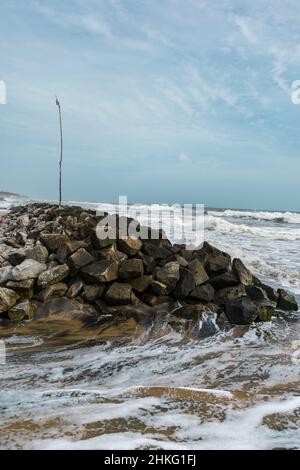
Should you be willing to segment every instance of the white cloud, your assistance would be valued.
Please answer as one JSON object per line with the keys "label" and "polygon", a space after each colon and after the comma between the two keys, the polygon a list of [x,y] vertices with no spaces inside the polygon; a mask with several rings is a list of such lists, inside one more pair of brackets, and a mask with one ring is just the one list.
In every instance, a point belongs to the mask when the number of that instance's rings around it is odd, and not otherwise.
{"label": "white cloud", "polygon": [[247,41],[251,44],[255,44],[257,41],[257,39],[252,29],[249,24],[250,22],[249,18],[236,15],[234,15],[233,18],[234,23],[239,27],[241,33]]}

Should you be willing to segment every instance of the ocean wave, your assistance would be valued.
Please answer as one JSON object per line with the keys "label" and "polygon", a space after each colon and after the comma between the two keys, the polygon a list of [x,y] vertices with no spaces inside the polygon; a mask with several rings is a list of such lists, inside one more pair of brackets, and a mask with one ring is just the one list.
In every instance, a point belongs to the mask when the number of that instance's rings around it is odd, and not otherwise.
{"label": "ocean wave", "polygon": [[212,230],[216,230],[222,233],[242,234],[247,236],[254,237],[266,237],[275,240],[282,240],[293,241],[300,240],[300,229],[295,228],[293,229],[289,228],[288,230],[284,228],[280,227],[267,227],[249,226],[245,224],[240,224],[232,223],[224,219],[219,216],[211,215],[207,215],[205,218],[205,229],[209,231]]}
{"label": "ocean wave", "polygon": [[223,211],[208,211],[208,214],[217,217],[226,217],[239,218],[252,219],[264,221],[269,221],[285,223],[294,224],[300,224],[300,214],[291,212],[278,212],[256,211],[241,211],[228,209]]}

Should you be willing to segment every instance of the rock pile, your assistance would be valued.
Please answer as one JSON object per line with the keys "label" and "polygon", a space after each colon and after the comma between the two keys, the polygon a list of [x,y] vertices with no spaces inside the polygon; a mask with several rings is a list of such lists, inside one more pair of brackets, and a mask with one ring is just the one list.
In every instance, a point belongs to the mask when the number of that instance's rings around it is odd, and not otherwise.
{"label": "rock pile", "polygon": [[102,218],[92,211],[72,206],[60,207],[48,204],[32,204],[15,208],[3,218],[0,225],[0,318],[16,321],[46,317],[52,314],[70,312],[74,314],[102,317],[106,315],[131,314],[147,315],[164,303],[180,318],[190,318],[207,311],[216,313],[220,321],[226,320],[233,324],[247,324],[257,321],[269,321],[276,311],[297,311],[298,307],[294,296],[281,289],[277,291],[259,281],[245,266],[240,259],[231,260],[229,255],[205,242],[202,248],[194,251],[188,250],[182,245],[172,244],[166,239],[136,239],[131,237],[101,240],[97,237],[96,228]]}

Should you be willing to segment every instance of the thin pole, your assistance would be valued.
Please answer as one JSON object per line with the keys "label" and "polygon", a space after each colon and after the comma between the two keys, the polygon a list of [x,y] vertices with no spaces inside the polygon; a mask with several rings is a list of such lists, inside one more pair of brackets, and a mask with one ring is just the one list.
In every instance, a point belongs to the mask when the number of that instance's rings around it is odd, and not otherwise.
{"label": "thin pole", "polygon": [[58,108],[59,113],[60,133],[60,144],[61,142],[60,148],[60,152],[59,171],[59,206],[61,209],[62,199],[62,170],[63,150],[63,136],[62,125],[61,108],[60,103],[57,97],[56,98],[56,104]]}

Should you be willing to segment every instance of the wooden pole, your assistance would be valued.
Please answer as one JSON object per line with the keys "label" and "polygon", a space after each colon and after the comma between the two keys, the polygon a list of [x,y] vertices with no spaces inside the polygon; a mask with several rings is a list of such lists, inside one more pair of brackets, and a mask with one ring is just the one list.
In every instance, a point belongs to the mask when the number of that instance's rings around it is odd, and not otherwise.
{"label": "wooden pole", "polygon": [[61,209],[62,199],[62,170],[63,150],[63,138],[62,123],[61,108],[60,103],[57,97],[56,98],[56,104],[58,108],[59,114],[60,134],[60,151],[59,170],[59,206]]}

